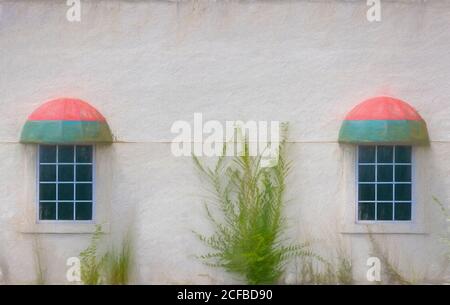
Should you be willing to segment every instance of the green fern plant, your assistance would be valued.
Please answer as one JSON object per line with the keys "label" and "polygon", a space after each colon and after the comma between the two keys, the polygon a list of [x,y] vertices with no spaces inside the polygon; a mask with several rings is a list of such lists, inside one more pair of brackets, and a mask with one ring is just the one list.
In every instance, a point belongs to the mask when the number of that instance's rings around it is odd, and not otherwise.
{"label": "green fern plant", "polygon": [[98,250],[98,245],[103,233],[102,230],[101,225],[96,225],[96,229],[91,238],[90,245],[84,250],[80,254],[80,261],[81,265],[80,267],[81,279],[84,284],[89,285],[96,285],[101,283],[102,279],[101,274],[104,261],[104,256],[100,256],[97,254]]}
{"label": "green fern plant", "polygon": [[[213,195],[213,199],[205,203],[205,207],[208,218],[214,226],[215,231],[210,237],[196,233],[200,240],[206,244],[212,251],[199,257],[208,265],[222,268],[245,279],[248,284],[268,284],[277,283],[283,273],[286,263],[295,256],[313,256],[305,244],[286,244],[285,232],[286,226],[286,220],[283,216],[283,210],[285,203],[286,178],[290,168],[290,163],[285,160],[285,142],[286,128],[283,128],[282,140],[279,146],[279,159],[273,167],[261,167],[261,157],[250,157],[248,140],[244,138],[242,155],[230,158],[220,157],[213,168],[207,167],[194,155],[194,163],[200,172],[208,181]],[[210,209],[212,201],[217,204],[215,210]]]}
{"label": "green fern plant", "polygon": [[107,283],[113,285],[125,285],[129,283],[129,279],[132,262],[132,253],[131,242],[128,234],[122,242],[121,246],[118,250],[113,246],[105,255],[105,273]]}

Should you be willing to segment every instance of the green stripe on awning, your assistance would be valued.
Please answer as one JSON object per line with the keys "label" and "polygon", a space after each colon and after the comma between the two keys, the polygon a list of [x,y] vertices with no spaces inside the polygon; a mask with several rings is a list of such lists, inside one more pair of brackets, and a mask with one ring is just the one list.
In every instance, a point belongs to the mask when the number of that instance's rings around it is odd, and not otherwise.
{"label": "green stripe on awning", "polygon": [[364,143],[387,144],[398,144],[421,145],[425,145],[429,143],[429,139],[426,124],[424,121],[414,120],[345,120],[342,125],[340,130],[339,139],[339,143],[349,143],[353,144]]}
{"label": "green stripe on awning", "polygon": [[24,143],[47,144],[73,144],[106,143],[112,143],[113,139],[109,126],[106,122],[94,121],[49,121],[42,120],[38,121],[27,121],[23,128],[20,142]]}

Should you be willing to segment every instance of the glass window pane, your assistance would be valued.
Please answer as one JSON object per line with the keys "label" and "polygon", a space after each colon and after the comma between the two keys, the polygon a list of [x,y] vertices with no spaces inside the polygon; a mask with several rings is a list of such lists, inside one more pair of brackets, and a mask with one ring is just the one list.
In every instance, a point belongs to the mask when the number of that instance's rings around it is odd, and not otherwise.
{"label": "glass window pane", "polygon": [[62,146],[58,146],[58,162],[61,163],[74,163],[74,146],[60,145]]}
{"label": "glass window pane", "polygon": [[393,180],[393,165],[380,165],[378,166],[377,167],[377,181],[380,182],[392,182]]}
{"label": "glass window pane", "polygon": [[377,162],[380,163],[393,163],[393,146],[378,146],[377,151]]}
{"label": "glass window pane", "polygon": [[395,181],[398,182],[411,182],[411,166],[409,165],[397,165],[395,168]]}
{"label": "glass window pane", "polygon": [[411,199],[411,184],[396,184],[395,187],[395,200],[400,201],[410,201]]}
{"label": "glass window pane", "polygon": [[56,181],[56,165],[40,165],[39,170],[39,181]]}
{"label": "glass window pane", "polygon": [[377,200],[380,201],[386,201],[393,200],[393,185],[391,184],[378,184],[377,187]]}
{"label": "glass window pane", "polygon": [[358,175],[359,179],[359,182],[374,182],[375,180],[375,166],[373,165],[360,165],[359,167],[359,171]]}
{"label": "glass window pane", "polygon": [[76,205],[76,220],[92,220],[92,203],[90,202],[77,202]]}
{"label": "glass window pane", "polygon": [[64,183],[66,184],[59,184],[58,187],[58,200],[73,200],[73,191],[74,193],[73,187],[74,189],[73,184],[69,183]]}
{"label": "glass window pane", "polygon": [[72,202],[60,202],[58,205],[58,219],[61,220],[72,220],[74,219],[73,208],[74,203]]}
{"label": "glass window pane", "polygon": [[40,145],[39,148],[39,155],[40,163],[55,163],[56,161],[56,146],[54,145]]}
{"label": "glass window pane", "polygon": [[392,220],[393,218],[393,203],[378,203],[377,206],[377,220]]}
{"label": "glass window pane", "polygon": [[411,212],[412,208],[411,203],[396,203],[395,206],[395,220],[411,220]]}
{"label": "glass window pane", "polygon": [[373,203],[359,203],[358,215],[358,219],[361,220],[375,220],[375,203],[371,202]]}
{"label": "glass window pane", "polygon": [[39,206],[39,219],[42,220],[56,220],[56,203],[54,202],[41,202]]}
{"label": "glass window pane", "polygon": [[86,184],[77,184],[76,187],[76,199],[79,200],[92,200],[92,184],[88,183],[84,183]]}
{"label": "glass window pane", "polygon": [[411,146],[396,146],[395,158],[395,162],[398,163],[411,163]]}
{"label": "glass window pane", "polygon": [[92,166],[90,165],[77,165],[76,168],[76,180],[79,181],[92,181]]}
{"label": "glass window pane", "polygon": [[375,185],[373,184],[360,184],[359,187],[359,200],[362,201],[374,201],[375,199]]}
{"label": "glass window pane", "polygon": [[77,150],[76,157],[76,162],[79,163],[92,163],[92,146],[77,146],[76,149]]}
{"label": "glass window pane", "polygon": [[375,161],[375,146],[359,146],[358,153],[359,163],[374,163]]}
{"label": "glass window pane", "polygon": [[52,184],[47,184],[40,183],[39,188],[39,199],[42,200],[56,200],[56,184],[50,183]]}
{"label": "glass window pane", "polygon": [[59,165],[58,168],[58,180],[61,181],[74,181],[74,169],[73,165]]}

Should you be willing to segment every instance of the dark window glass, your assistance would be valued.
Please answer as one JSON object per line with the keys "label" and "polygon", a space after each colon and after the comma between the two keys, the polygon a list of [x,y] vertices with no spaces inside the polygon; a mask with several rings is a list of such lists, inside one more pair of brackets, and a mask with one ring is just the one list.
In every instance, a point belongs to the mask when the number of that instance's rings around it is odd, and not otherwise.
{"label": "dark window glass", "polygon": [[76,220],[92,220],[92,203],[90,202],[77,202],[76,205]]}
{"label": "dark window glass", "polygon": [[359,203],[359,210],[358,208],[359,215],[359,219],[362,220],[375,220],[375,203]]}
{"label": "dark window glass", "polygon": [[359,152],[359,163],[374,163],[375,161],[375,153],[376,149],[375,146],[360,146],[358,150]]}
{"label": "dark window glass", "polygon": [[39,177],[40,181],[46,182],[51,181],[56,181],[56,165],[40,165],[39,173]]}
{"label": "dark window glass", "polygon": [[378,146],[377,149],[377,162],[380,163],[393,163],[393,150],[394,150],[393,146]]}
{"label": "dark window glass", "polygon": [[396,146],[395,161],[397,163],[411,163],[411,159],[412,151],[410,146]]}
{"label": "dark window glass", "polygon": [[409,165],[396,165],[395,170],[395,181],[398,182],[411,182],[411,166]]}
{"label": "dark window glass", "polygon": [[395,220],[403,221],[407,221],[411,220],[411,212],[412,208],[411,207],[411,203],[395,203]]}
{"label": "dark window glass", "polygon": [[359,181],[362,182],[373,182],[375,179],[375,166],[373,165],[360,165],[359,168]]}
{"label": "dark window glass", "polygon": [[380,201],[392,201],[393,199],[393,185],[391,184],[378,184],[377,187],[377,200]]}
{"label": "dark window glass", "polygon": [[74,166],[72,165],[59,165],[58,168],[58,180],[61,181],[65,182],[66,181],[74,181]]}
{"label": "dark window glass", "polygon": [[391,165],[378,165],[377,168],[377,181],[380,182],[392,182],[393,180],[393,166]]}
{"label": "dark window glass", "polygon": [[74,187],[72,183],[65,184],[65,183],[63,184],[59,184],[58,187],[58,200],[73,200],[74,198]]}
{"label": "dark window glass", "polygon": [[[410,146],[393,146],[385,145],[375,146],[363,145],[358,148],[358,220],[377,220],[382,221],[407,220],[411,220],[412,180],[412,150]],[[402,204],[403,200],[406,204]]]}
{"label": "dark window glass", "polygon": [[76,184],[76,200],[92,200],[92,185],[88,183],[89,184],[78,184],[80,183]]}
{"label": "dark window glass", "polygon": [[61,163],[74,163],[74,146],[58,146],[58,162]]}
{"label": "dark window glass", "polygon": [[73,207],[74,203],[72,202],[60,202],[58,205],[58,219],[61,220],[73,220],[74,218],[74,214]]}
{"label": "dark window glass", "polygon": [[393,220],[393,203],[382,203],[378,202],[377,205],[377,220]]}
{"label": "dark window glass", "polygon": [[56,200],[56,184],[45,183],[41,183],[39,187],[39,199],[42,200]]}
{"label": "dark window glass", "polygon": [[398,201],[410,201],[411,199],[411,185],[409,184],[396,184],[395,187],[395,200]]}
{"label": "dark window glass", "polygon": [[53,146],[47,145],[43,145],[39,146],[39,155],[40,163],[55,163],[56,161],[56,146],[52,145]]}
{"label": "dark window glass", "polygon": [[77,165],[76,168],[76,181],[92,181],[92,165]]}
{"label": "dark window glass", "polygon": [[[92,146],[86,145],[79,146],[67,145],[40,145],[39,150],[39,220],[92,220],[93,178],[93,150]],[[88,202],[77,202],[81,200]]]}
{"label": "dark window glass", "polygon": [[42,202],[40,203],[39,212],[39,218],[42,220],[56,220],[56,203],[54,202]]}
{"label": "dark window glass", "polygon": [[76,161],[78,163],[92,163],[92,146],[77,146]]}
{"label": "dark window glass", "polygon": [[373,184],[360,184],[359,187],[359,200],[362,201],[374,201],[375,199],[375,185]]}

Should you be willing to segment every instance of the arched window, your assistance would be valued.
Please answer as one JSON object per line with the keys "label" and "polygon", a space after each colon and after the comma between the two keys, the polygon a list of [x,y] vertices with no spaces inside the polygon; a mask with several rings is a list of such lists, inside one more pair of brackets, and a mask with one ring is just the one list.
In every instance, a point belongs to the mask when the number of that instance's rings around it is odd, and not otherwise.
{"label": "arched window", "polygon": [[356,170],[357,190],[357,221],[411,221],[413,216],[414,192],[414,147],[418,145],[425,145],[429,143],[428,131],[425,122],[413,107],[403,101],[389,97],[377,97],[365,101],[355,107],[347,116],[340,129],[339,143],[353,144],[357,146]]}
{"label": "arched window", "polygon": [[37,179],[37,215],[39,221],[92,221],[94,216],[95,196],[95,144],[112,142],[112,135],[109,127],[104,117],[93,107],[82,100],[69,98],[61,98],[44,103],[29,116],[22,130],[21,139],[22,143],[38,144]]}

